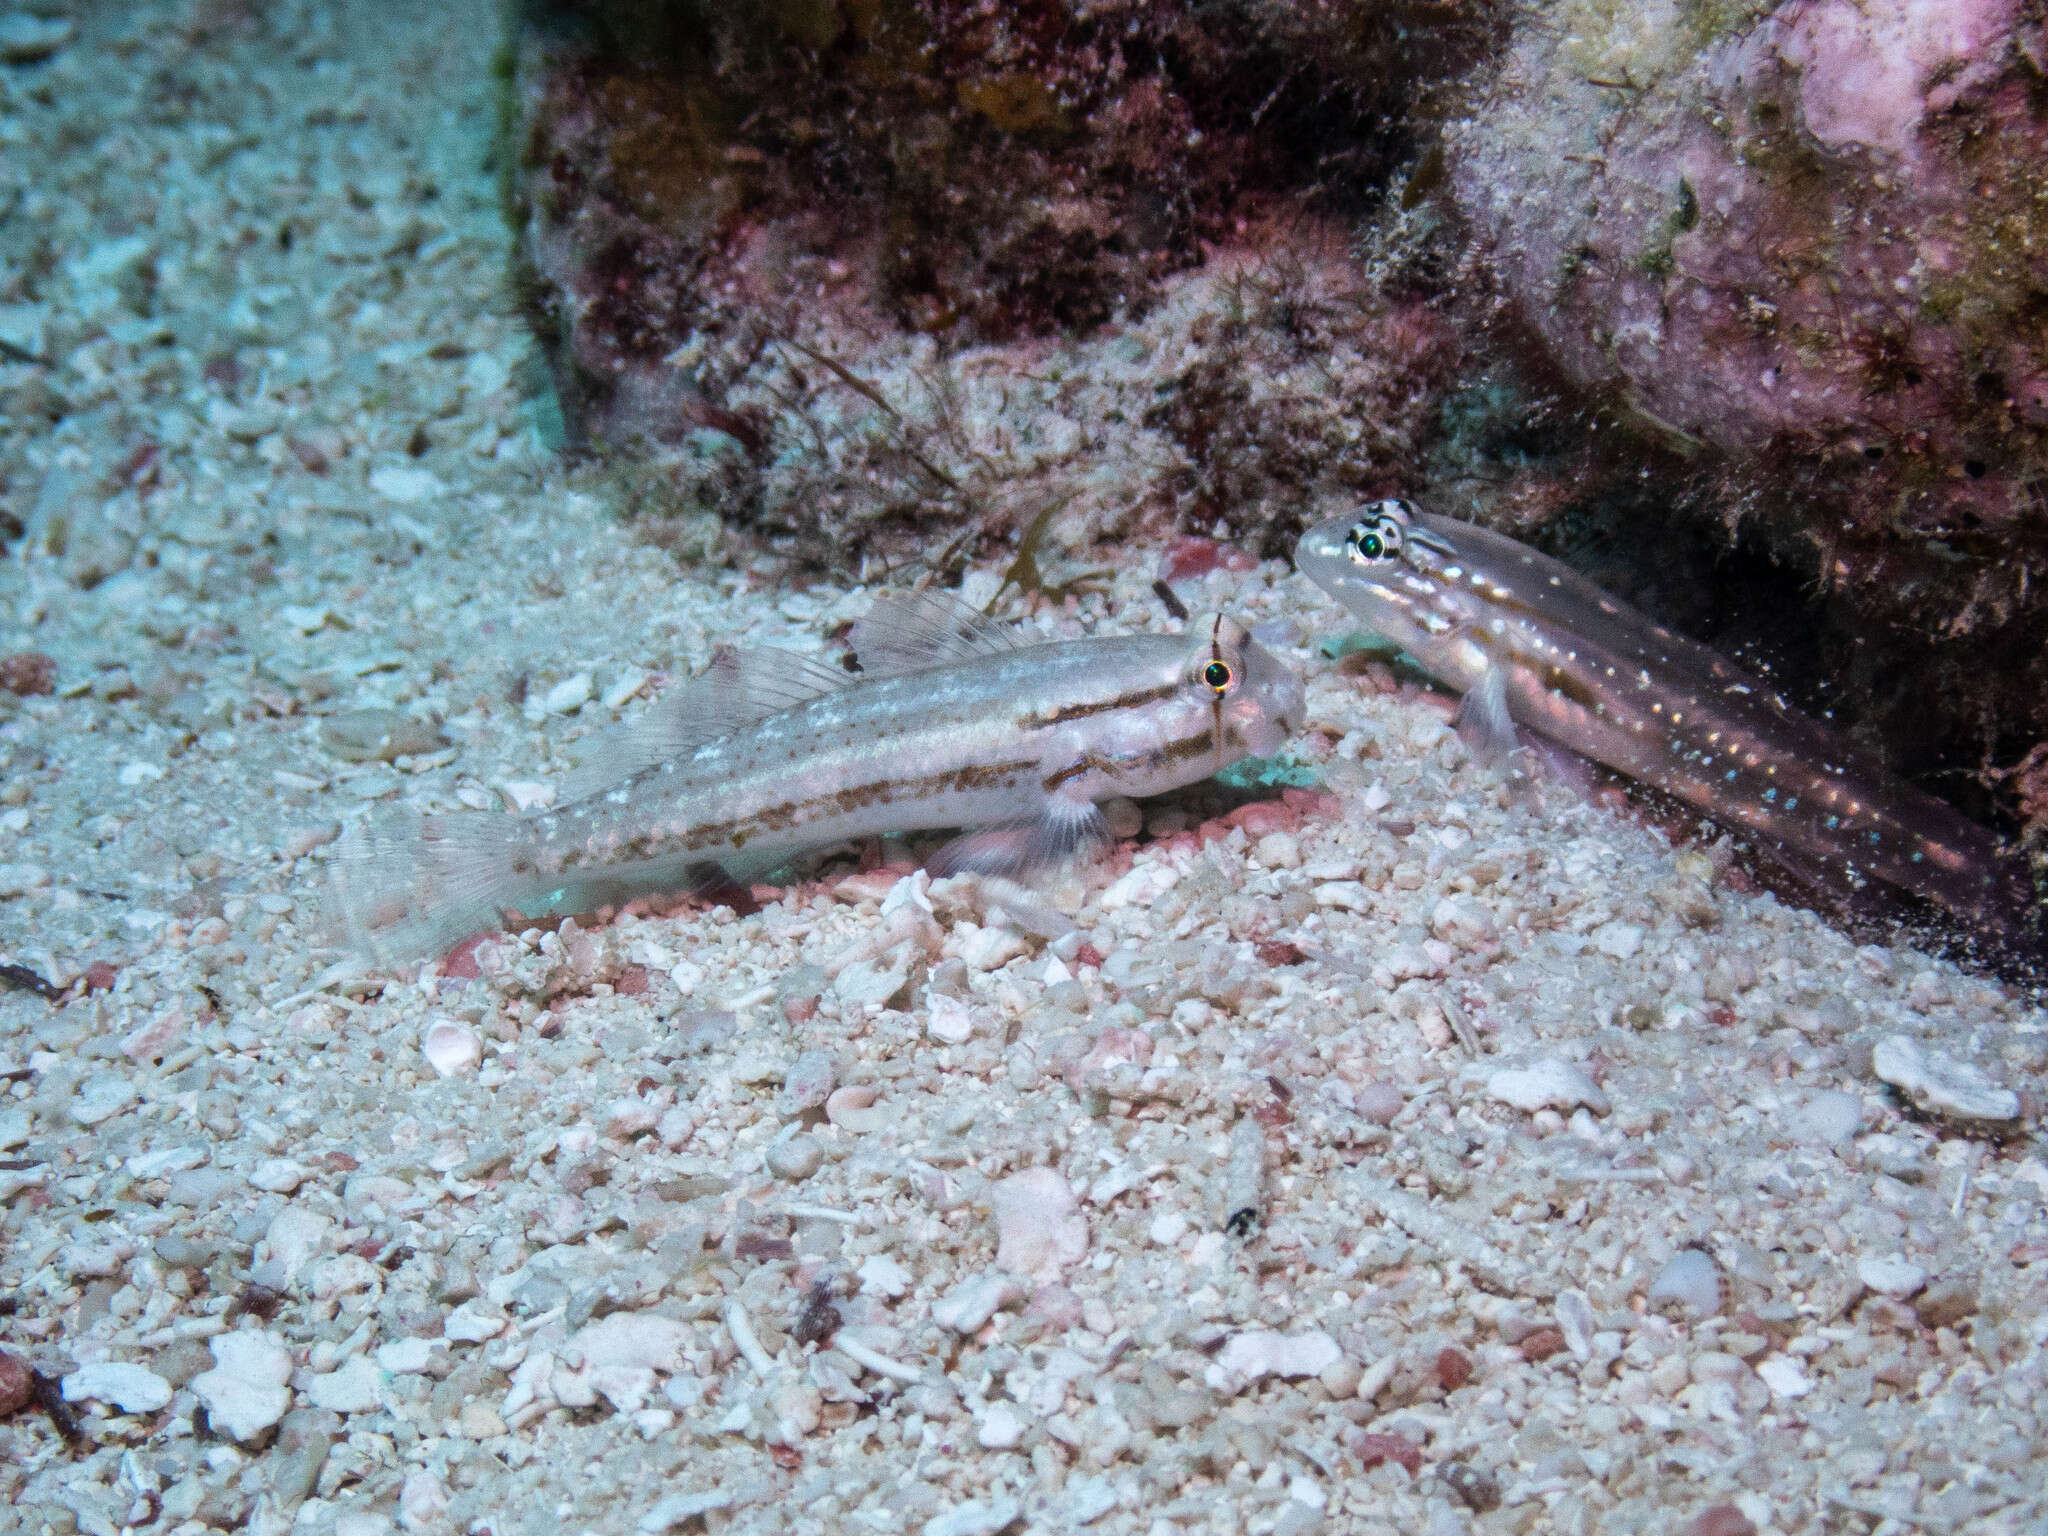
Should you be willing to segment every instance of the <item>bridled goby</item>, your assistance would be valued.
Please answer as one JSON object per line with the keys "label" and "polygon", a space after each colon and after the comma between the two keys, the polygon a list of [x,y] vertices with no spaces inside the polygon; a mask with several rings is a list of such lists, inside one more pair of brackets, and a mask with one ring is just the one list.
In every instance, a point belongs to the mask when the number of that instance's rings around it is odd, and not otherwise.
{"label": "bridled goby", "polygon": [[1028,642],[945,593],[927,592],[880,600],[851,634],[859,675],[806,655],[768,650],[728,655],[641,720],[609,762],[608,788],[543,814],[429,814],[356,835],[338,853],[332,883],[332,913],[351,946],[383,962],[426,956],[504,919],[581,912],[650,892],[764,873],[798,852],[858,837],[941,828],[975,828],[939,852],[937,870],[1015,873],[1066,857],[1103,836],[1099,799],[1150,796],[1204,779],[1245,757],[1272,754],[1304,721],[1302,683],[1228,616],[1198,618],[1185,633]]}
{"label": "bridled goby", "polygon": [[1792,868],[1814,860],[1855,883],[1871,878],[1936,902],[1975,927],[2009,938],[2022,937],[2030,886],[1994,835],[1932,797],[1886,775],[1877,764],[1783,700],[1768,684],[1615,599],[1559,562],[1491,530],[1422,512],[1403,500],[1385,500],[1308,530],[1296,546],[1297,567],[1437,681],[1464,694],[1458,724],[1482,756],[1512,750],[1516,723],[1750,834]]}

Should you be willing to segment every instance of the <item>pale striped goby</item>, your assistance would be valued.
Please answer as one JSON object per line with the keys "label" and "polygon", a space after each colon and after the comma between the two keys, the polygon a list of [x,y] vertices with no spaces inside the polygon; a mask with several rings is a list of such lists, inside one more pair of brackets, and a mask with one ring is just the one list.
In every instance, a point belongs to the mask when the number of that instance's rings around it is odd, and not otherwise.
{"label": "pale striped goby", "polygon": [[700,678],[650,709],[588,773],[602,788],[538,815],[464,813],[410,817],[356,833],[337,852],[327,901],[343,942],[384,964],[431,955],[516,913],[527,918],[586,912],[633,896],[761,875],[805,850],[878,834],[969,828],[931,862],[936,872],[1021,873],[1075,854],[1103,835],[1100,799],[1149,796],[1199,781],[1246,757],[1275,753],[1305,718],[1301,681],[1228,616],[1203,616],[1181,633],[1030,642],[941,591],[880,600],[850,634],[859,673],[808,655],[770,650],[720,655]]}
{"label": "pale striped goby", "polygon": [[1933,901],[1975,928],[2004,940],[2024,940],[2031,882],[1993,834],[1936,799],[1887,774],[1874,760],[1787,703],[1770,684],[1617,600],[1561,563],[1497,532],[1420,511],[1405,500],[1383,500],[1308,530],[1296,546],[1297,567],[1440,684],[1464,694],[1458,725],[1480,756],[1496,757],[1513,748],[1515,724],[1674,797],[1745,834],[1799,875],[1815,864],[1853,889],[1874,879]]}

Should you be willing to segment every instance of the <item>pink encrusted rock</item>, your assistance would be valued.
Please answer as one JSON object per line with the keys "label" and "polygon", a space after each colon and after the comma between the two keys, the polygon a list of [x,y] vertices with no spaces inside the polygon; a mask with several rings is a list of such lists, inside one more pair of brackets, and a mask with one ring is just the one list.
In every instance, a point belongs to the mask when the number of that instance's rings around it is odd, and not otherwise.
{"label": "pink encrusted rock", "polygon": [[1455,197],[1493,243],[1503,275],[1555,358],[1582,384],[1619,388],[1644,419],[1724,449],[1817,455],[1857,478],[1856,505],[1905,519],[1929,535],[1964,523],[1966,506],[1988,528],[2021,515],[2028,480],[2048,466],[2048,334],[2026,319],[2048,281],[2048,221],[2034,196],[2048,155],[2048,109],[2037,90],[2045,52],[2041,21],[2017,0],[1787,0],[1735,29],[1704,34],[1622,11],[1527,27],[1517,38],[1488,105],[1452,134]]}
{"label": "pink encrusted rock", "polygon": [[1038,1167],[1014,1174],[995,1185],[989,1196],[1000,1239],[995,1267],[1005,1272],[1049,1280],[1087,1255],[1089,1232],[1075,1193],[1063,1175],[1049,1167]]}

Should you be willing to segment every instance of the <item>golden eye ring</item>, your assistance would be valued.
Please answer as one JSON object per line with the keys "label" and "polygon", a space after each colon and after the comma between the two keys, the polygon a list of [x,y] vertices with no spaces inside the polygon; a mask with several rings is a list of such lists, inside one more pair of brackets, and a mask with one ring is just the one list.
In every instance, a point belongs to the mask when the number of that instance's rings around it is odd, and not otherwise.
{"label": "golden eye ring", "polygon": [[1202,681],[1220,695],[1227,691],[1235,681],[1234,670],[1225,662],[1219,659],[1207,664],[1202,673]]}

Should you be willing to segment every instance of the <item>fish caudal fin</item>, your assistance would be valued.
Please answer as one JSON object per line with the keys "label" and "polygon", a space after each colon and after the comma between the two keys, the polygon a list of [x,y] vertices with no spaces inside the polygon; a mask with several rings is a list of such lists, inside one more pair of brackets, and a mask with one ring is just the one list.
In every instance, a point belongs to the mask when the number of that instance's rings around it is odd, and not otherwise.
{"label": "fish caudal fin", "polygon": [[944,846],[926,864],[934,877],[965,873],[1014,877],[1080,855],[1108,841],[1107,825],[1098,807],[1085,801],[1079,803],[1054,797],[1036,817],[991,826],[962,836]]}
{"label": "fish caudal fin", "polygon": [[359,829],[341,843],[332,865],[322,912],[338,943],[386,966],[437,955],[464,937],[501,926],[501,914],[531,892],[531,881],[514,871],[516,852],[532,835],[516,818],[486,814],[403,817]]}

